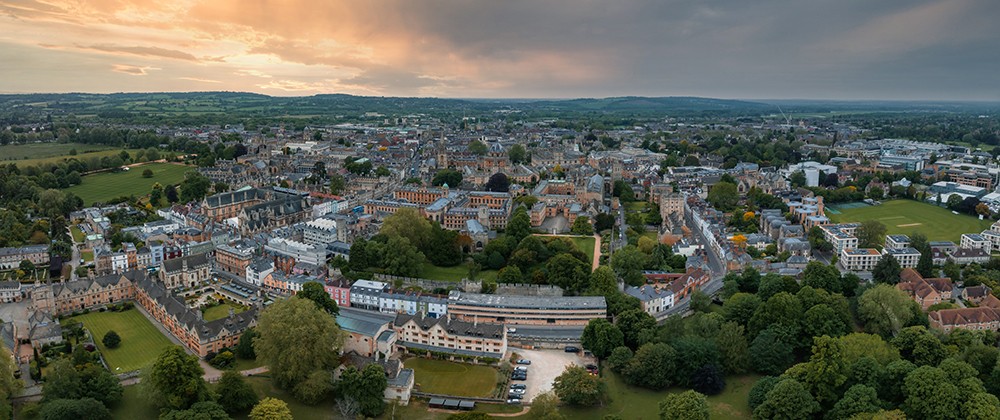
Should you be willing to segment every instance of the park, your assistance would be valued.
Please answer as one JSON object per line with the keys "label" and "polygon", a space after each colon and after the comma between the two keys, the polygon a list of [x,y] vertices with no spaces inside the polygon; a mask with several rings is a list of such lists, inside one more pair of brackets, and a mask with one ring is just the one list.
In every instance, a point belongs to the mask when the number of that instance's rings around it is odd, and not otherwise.
{"label": "park", "polygon": [[[66,191],[74,193],[82,199],[85,205],[91,205],[97,202],[105,202],[121,196],[143,196],[149,194],[154,184],[158,183],[164,186],[171,184],[177,184],[184,180],[185,174],[194,168],[185,165],[166,163],[151,163],[132,167],[128,171],[106,172],[84,176],[81,184],[66,189]],[[146,169],[153,171],[152,177],[147,178],[142,175]]]}
{"label": "park", "polygon": [[915,232],[923,233],[931,241],[951,241],[958,243],[963,233],[978,233],[990,227],[992,221],[988,219],[982,220],[972,216],[961,214],[954,214],[946,208],[911,200],[896,199],[872,206],[866,205],[860,207],[840,208],[833,206],[827,209],[826,215],[835,223],[861,222],[869,220],[877,220],[886,226],[888,234],[911,234]]}
{"label": "park", "polygon": [[[61,324],[65,324],[75,321],[81,322],[91,335],[112,373],[121,373],[141,369],[150,365],[163,350],[172,345],[171,341],[165,336],[136,308],[121,312],[108,311],[100,312],[92,312],[63,319]],[[102,342],[102,338],[107,332],[112,330],[121,336],[121,343],[119,347],[114,349],[107,349]]]}

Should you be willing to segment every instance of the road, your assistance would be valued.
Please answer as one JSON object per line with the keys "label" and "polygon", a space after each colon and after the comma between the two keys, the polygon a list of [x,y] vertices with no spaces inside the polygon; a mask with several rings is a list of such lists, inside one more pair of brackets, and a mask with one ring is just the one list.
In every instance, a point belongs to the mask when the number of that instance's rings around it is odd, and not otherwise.
{"label": "road", "polygon": [[[706,252],[708,263],[711,274],[711,279],[699,289],[710,296],[718,292],[723,286],[723,279],[727,273],[726,266],[723,262],[722,257],[718,255],[712,247],[708,246],[708,241],[705,237],[701,229],[697,229],[692,216],[685,210],[685,222],[692,232],[692,239],[695,243],[703,245],[702,247]],[[656,316],[657,320],[661,321],[672,315],[682,315],[688,311],[690,304],[690,298],[686,298],[678,302],[676,301],[674,306]]]}

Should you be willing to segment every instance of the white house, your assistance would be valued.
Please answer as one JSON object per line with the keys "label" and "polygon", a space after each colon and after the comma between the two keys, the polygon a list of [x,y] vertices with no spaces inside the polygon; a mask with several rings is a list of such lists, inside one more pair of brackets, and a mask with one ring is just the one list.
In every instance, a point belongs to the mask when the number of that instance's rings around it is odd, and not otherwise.
{"label": "white house", "polygon": [[659,290],[650,285],[645,285],[641,287],[627,286],[624,291],[625,294],[638,298],[640,300],[643,310],[653,316],[666,310],[672,307],[674,303],[674,294],[670,289]]}

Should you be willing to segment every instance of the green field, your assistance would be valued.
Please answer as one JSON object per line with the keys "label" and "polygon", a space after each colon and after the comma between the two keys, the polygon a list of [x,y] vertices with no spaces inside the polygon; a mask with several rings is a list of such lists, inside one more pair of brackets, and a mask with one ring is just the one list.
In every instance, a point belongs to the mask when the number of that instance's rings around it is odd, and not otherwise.
{"label": "green field", "polygon": [[83,243],[86,239],[84,234],[80,229],[80,228],[74,225],[70,229],[73,240],[78,243]]}
{"label": "green field", "polygon": [[[136,308],[123,312],[94,312],[65,319],[62,324],[74,320],[82,322],[92,335],[98,347],[113,373],[120,373],[140,369],[152,363],[163,350],[172,345],[171,341],[166,337],[146,318]],[[114,330],[120,335],[122,340],[120,346],[115,349],[108,349],[100,342],[107,331]]]}
{"label": "green field", "polygon": [[422,392],[460,396],[481,397],[491,396],[495,389],[498,377],[497,370],[488,366],[465,364],[433,359],[411,358],[404,362],[405,367],[414,369],[416,388]]}
{"label": "green field", "polygon": [[[77,151],[76,157],[87,156],[91,153],[113,150],[117,153],[121,150],[114,147],[102,145],[92,145],[77,143],[51,143],[43,143],[13,144],[0,146],[0,152],[2,152],[1,161],[13,161],[32,160],[57,157],[70,157],[69,151],[73,149]],[[18,166],[23,166],[19,161]]]}
{"label": "green field", "polygon": [[[163,163],[154,163],[131,168],[129,171],[113,173],[109,172],[83,176],[81,184],[68,188],[67,191],[71,192],[83,199],[85,205],[91,205],[95,202],[103,202],[121,196],[128,196],[132,195],[141,196],[148,195],[154,183],[159,183],[164,186],[181,182],[184,178],[184,174],[194,168],[187,166]],[[152,178],[142,178],[142,172],[147,169],[151,169],[154,173]]]}
{"label": "green field", "polygon": [[[458,282],[468,276],[469,269],[465,264],[461,264],[451,267],[438,267],[428,262],[424,262],[421,273],[419,277],[421,278],[433,280]],[[478,280],[496,279],[497,275],[497,270],[482,270],[477,277]]]}
{"label": "green field", "polygon": [[981,221],[974,217],[966,215],[955,215],[945,208],[910,200],[893,200],[884,202],[879,205],[845,209],[838,209],[839,215],[827,211],[827,215],[834,223],[857,222],[869,220],[876,220],[886,225],[888,234],[911,234],[915,232],[920,232],[927,236],[929,240],[945,240],[959,243],[962,233],[978,233],[990,226],[991,222],[987,220]]}
{"label": "green field", "polygon": [[578,249],[582,251],[586,255],[591,257],[594,253],[595,243],[595,239],[592,237],[571,237],[570,239]]}
{"label": "green field", "polygon": [[[600,408],[579,408],[563,406],[559,410],[568,418],[585,420],[589,419],[600,420],[606,415],[617,415],[623,418],[642,420],[659,420],[659,402],[663,400],[667,394],[683,392],[685,389],[672,389],[665,391],[654,391],[630,386],[624,383],[619,376],[605,369],[603,377],[607,384],[610,403]],[[726,377],[726,386],[721,394],[707,397],[711,419],[750,419],[751,414],[747,401],[747,396],[752,386],[760,376],[753,375]],[[525,418],[535,418],[529,413]]]}
{"label": "green field", "polygon": [[203,311],[203,317],[205,321],[210,321],[223,318],[228,317],[230,307],[234,310],[235,313],[241,313],[248,309],[241,305],[231,303],[227,301],[219,305],[207,309]]}

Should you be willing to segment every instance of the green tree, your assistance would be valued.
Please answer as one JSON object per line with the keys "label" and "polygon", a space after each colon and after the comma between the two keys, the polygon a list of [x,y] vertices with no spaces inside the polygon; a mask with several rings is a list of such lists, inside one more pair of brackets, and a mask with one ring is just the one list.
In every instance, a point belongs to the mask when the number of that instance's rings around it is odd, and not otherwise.
{"label": "green tree", "polygon": [[867,331],[886,337],[895,335],[913,318],[914,314],[912,307],[915,303],[904,292],[886,284],[879,284],[865,291],[858,300],[858,318],[864,324]]}
{"label": "green tree", "polygon": [[389,237],[400,237],[405,238],[413,245],[420,249],[428,245],[428,241],[431,235],[432,225],[427,219],[420,215],[419,211],[413,208],[406,207],[398,209],[395,213],[385,218],[379,232]]}
{"label": "green tree", "polygon": [[293,420],[293,417],[287,404],[280,399],[268,397],[260,401],[251,411],[249,416],[250,420]]}
{"label": "green tree", "polygon": [[639,348],[625,369],[623,377],[631,384],[655,390],[667,389],[672,383],[671,376],[676,365],[677,354],[673,348],[664,343],[648,343]]}
{"label": "green tree", "polygon": [[754,313],[761,304],[761,300],[757,295],[749,293],[736,293],[726,300],[723,305],[723,315],[726,320],[731,321],[743,326],[747,326]]}
{"label": "green tree", "polygon": [[735,209],[739,199],[739,195],[735,184],[727,182],[718,182],[710,187],[706,200],[715,208],[720,211],[727,212],[731,211]]}
{"label": "green tree", "polygon": [[511,266],[503,267],[498,273],[498,280],[500,283],[511,284],[515,284],[524,282],[521,270],[516,266]]}
{"label": "green tree", "polygon": [[840,274],[835,267],[823,263],[818,261],[810,261],[801,275],[803,279],[802,286],[810,286],[817,289],[823,289],[832,292],[837,293],[841,291]]}
{"label": "green tree", "polygon": [[468,146],[468,152],[478,155],[485,155],[489,150],[487,146],[482,142],[478,140],[473,140],[475,141],[470,142]]}
{"label": "green tree", "polygon": [[991,394],[983,392],[979,392],[971,395],[967,400],[962,403],[961,410],[961,417],[970,420],[994,420],[1000,418],[1000,400],[995,396]]}
{"label": "green tree", "polygon": [[802,305],[796,297],[786,292],[780,292],[770,298],[760,306],[751,318],[749,324],[749,330],[752,336],[775,324],[784,325],[798,329],[803,315]]}
{"label": "green tree", "polygon": [[346,181],[344,177],[338,173],[335,173],[329,176],[330,190],[331,194],[336,195],[342,195],[346,187]]}
{"label": "green tree", "polygon": [[148,374],[148,378],[143,378],[143,383],[149,383],[159,405],[170,409],[179,410],[185,409],[198,402],[210,399],[206,383],[203,378],[204,372],[199,363],[197,356],[189,355],[181,346],[171,346],[164,350],[157,358]]}
{"label": "green tree", "polygon": [[624,346],[620,346],[615,348],[607,359],[608,365],[614,372],[622,373],[629,363],[634,355],[631,349]]}
{"label": "green tree", "polygon": [[[620,329],[603,318],[592,319],[585,328],[582,335],[581,340],[583,348],[589,350],[594,356],[603,359],[611,355],[612,351],[616,348],[624,345],[624,335]],[[561,399],[565,400],[561,395]]]}
{"label": "green tree", "polygon": [[305,380],[296,384],[293,390],[293,394],[297,400],[309,405],[314,405],[320,402],[325,397],[333,391],[333,376],[329,371],[319,370],[309,374]]}
{"label": "green tree", "polygon": [[906,399],[902,407],[909,417],[935,419],[953,418],[959,412],[961,404],[958,387],[948,381],[946,373],[939,368],[928,366],[921,366],[912,371],[905,377],[904,388],[906,395]]}
{"label": "green tree", "polygon": [[593,235],[594,231],[593,226],[591,225],[589,217],[583,216],[578,216],[574,221],[571,228],[570,233],[574,235],[584,235],[588,236]]}
{"label": "green tree", "polygon": [[185,175],[185,179],[180,183],[180,200],[185,203],[201,200],[210,190],[212,183],[208,178],[195,171],[190,171]]}
{"label": "green tree", "polygon": [[409,240],[403,237],[390,237],[385,245],[382,257],[382,265],[386,274],[401,276],[414,277],[419,276],[424,260],[424,256],[418,251],[417,247],[411,244]]}
{"label": "green tree", "polygon": [[117,377],[101,367],[92,363],[89,359],[84,364],[74,365],[72,359],[66,358],[57,361],[49,366],[49,371],[43,387],[43,393],[45,400],[93,398],[110,407],[121,400],[123,393],[123,389]]}
{"label": "green tree", "polygon": [[927,251],[921,251],[921,254],[918,260],[918,265],[914,268],[922,275],[920,276],[927,278],[935,277],[932,253],[928,247]]}
{"label": "green tree", "polygon": [[532,402],[531,411],[532,417],[541,420],[564,420],[565,418],[559,411],[558,407],[559,401],[555,393],[550,391],[536,396]]}
{"label": "green tree", "polygon": [[640,286],[645,282],[645,278],[641,275],[647,261],[647,256],[640,251],[634,246],[628,245],[612,253],[611,259],[611,266],[617,276],[625,280],[626,283],[635,286]]}
{"label": "green tree", "polygon": [[218,383],[216,390],[218,394],[217,401],[228,413],[240,413],[247,412],[260,400],[252,387],[246,382],[241,374],[233,370],[226,370],[223,374]]}
{"label": "green tree", "polygon": [[877,220],[865,220],[867,221],[862,221],[855,231],[855,235],[858,239],[860,248],[872,248],[881,247],[884,241],[887,230],[886,226]]}
{"label": "green tree", "polygon": [[527,162],[527,153],[523,145],[519,144],[514,144],[508,151],[509,158],[512,163],[523,163]]}
{"label": "green tree", "polygon": [[754,383],[748,393],[748,405],[752,412],[765,401],[767,395],[782,378],[771,376],[763,376]]}
{"label": "green tree", "polygon": [[859,384],[851,387],[844,395],[833,407],[826,417],[832,420],[843,420],[850,419],[854,416],[863,413],[873,413],[879,411],[883,404],[879,399],[876,389],[866,385]]}
{"label": "green tree", "polygon": [[594,406],[604,401],[606,396],[606,386],[604,382],[596,376],[593,376],[582,367],[578,366],[568,366],[553,382],[553,389],[560,400],[570,405],[583,406]]}
{"label": "green tree", "polygon": [[256,354],[253,347],[253,341],[258,335],[254,328],[248,328],[241,335],[237,345],[234,350],[234,354],[241,359],[250,360],[256,359]]}
{"label": "green tree", "polygon": [[709,413],[709,409],[706,397],[698,392],[689,390],[684,392],[675,394],[669,394],[664,400],[659,403],[660,415],[660,420],[707,420],[710,418]]}
{"label": "green tree", "polygon": [[329,294],[324,288],[323,284],[313,281],[305,283],[302,287],[302,290],[296,293],[295,297],[311,300],[321,309],[330,314],[339,314],[339,309],[335,301],[332,300]]}
{"label": "green tree", "polygon": [[566,291],[573,294],[579,293],[588,289],[587,281],[589,281],[590,265],[582,262],[570,254],[565,253],[561,253],[548,260],[546,264],[546,271],[548,275],[548,283],[562,288]]}
{"label": "green tree", "polygon": [[102,339],[102,343],[109,349],[114,349],[118,347],[121,342],[121,338],[115,331],[111,330],[106,333]]}
{"label": "green tree", "polygon": [[519,243],[525,238],[531,235],[531,230],[530,219],[524,207],[518,206],[513,212],[509,220],[505,230],[508,238],[515,243]]}
{"label": "green tree", "polygon": [[760,285],[757,295],[762,301],[766,301],[776,294],[782,292],[793,294],[797,293],[800,287],[798,283],[794,278],[787,276],[783,276],[773,273],[769,273],[761,278]]}
{"label": "green tree", "polygon": [[710,312],[711,301],[712,303],[711,297],[706,294],[700,290],[696,290],[691,294],[690,301],[690,309],[695,312],[706,313]]}
{"label": "green tree", "polygon": [[794,339],[785,327],[775,326],[763,331],[755,337],[749,348],[749,353],[753,355],[750,363],[755,372],[764,374],[775,375],[782,373],[794,362]]}
{"label": "green tree", "polygon": [[767,394],[763,403],[754,410],[754,418],[761,418],[783,420],[794,420],[810,418],[822,408],[801,383],[793,379],[785,379],[776,384]]}
{"label": "green tree", "polygon": [[223,406],[218,403],[211,401],[204,401],[193,404],[188,410],[174,410],[160,416],[160,420],[186,420],[190,419],[205,420],[229,420],[230,416],[226,412]]}
{"label": "green tree", "polygon": [[[809,389],[819,403],[829,406],[835,403],[841,394],[841,386],[846,382],[849,371],[849,366],[843,357],[841,344],[836,339],[826,336],[815,337],[810,361],[802,365],[801,375],[795,374],[789,375],[795,377]],[[793,367],[790,371],[797,369]]]}
{"label": "green tree", "polygon": [[[256,330],[259,335],[253,342],[254,350],[270,369],[274,384],[281,388],[291,390],[299,383],[307,379],[312,372],[331,369],[337,365],[336,354],[343,341],[343,335],[331,316],[317,307],[313,302],[302,299],[285,299],[276,302],[262,312]],[[290,324],[297,327],[289,328]]]}
{"label": "green tree", "polygon": [[152,178],[153,176],[154,175],[152,170],[150,169],[145,169],[142,173],[142,177],[145,178]]}
{"label": "green tree", "polygon": [[845,324],[840,315],[828,305],[824,304],[818,304],[807,310],[804,314],[802,325],[805,336],[816,337],[827,335],[827,336],[836,337],[843,335],[850,331],[849,325]]}
{"label": "green tree", "polygon": [[451,169],[442,169],[436,173],[432,179],[432,185],[439,186],[447,185],[452,188],[458,187],[461,183],[463,178],[462,173]]}
{"label": "green tree", "polygon": [[84,398],[82,399],[59,399],[50,401],[43,404],[39,412],[39,417],[44,420],[78,420],[82,419],[93,420],[109,420],[112,418],[111,413],[101,402],[91,398]]}
{"label": "green tree", "polygon": [[897,259],[892,254],[886,254],[881,257],[879,261],[872,270],[872,275],[873,279],[876,283],[880,283],[894,285],[900,281],[900,274],[902,269]]}
{"label": "green tree", "polygon": [[384,391],[387,385],[387,380],[383,368],[377,364],[369,364],[360,371],[353,367],[349,367],[343,372],[339,386],[340,393],[358,402],[360,413],[368,417],[376,417],[382,414],[385,405],[383,397]]}
{"label": "green tree", "polygon": [[640,338],[641,333],[646,330],[653,329],[656,327],[656,319],[641,309],[632,309],[619,314],[615,321],[615,325],[619,327],[624,336],[625,345],[631,348],[637,348],[642,344]]}
{"label": "green tree", "polygon": [[749,363],[748,343],[744,333],[744,327],[734,322],[727,322],[722,324],[718,333],[715,338],[715,342],[719,352],[721,367],[729,374],[741,374],[745,372]]}

